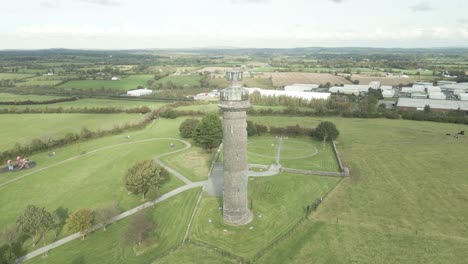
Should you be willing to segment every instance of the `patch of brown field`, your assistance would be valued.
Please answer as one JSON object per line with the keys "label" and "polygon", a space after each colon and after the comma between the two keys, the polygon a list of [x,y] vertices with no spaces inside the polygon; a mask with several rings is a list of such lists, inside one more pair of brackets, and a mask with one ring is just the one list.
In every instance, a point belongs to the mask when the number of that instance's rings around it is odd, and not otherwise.
{"label": "patch of brown field", "polygon": [[197,72],[209,72],[213,73],[218,71],[219,72],[224,74],[224,73],[227,69],[231,69],[228,67],[205,67],[196,71]]}
{"label": "patch of brown field", "polygon": [[263,76],[267,78],[272,78],[273,86],[282,86],[294,84],[326,84],[328,81],[331,85],[338,84],[350,84],[351,82],[347,80],[343,77],[330,74],[314,73],[292,72],[273,72],[271,73],[264,73]]}

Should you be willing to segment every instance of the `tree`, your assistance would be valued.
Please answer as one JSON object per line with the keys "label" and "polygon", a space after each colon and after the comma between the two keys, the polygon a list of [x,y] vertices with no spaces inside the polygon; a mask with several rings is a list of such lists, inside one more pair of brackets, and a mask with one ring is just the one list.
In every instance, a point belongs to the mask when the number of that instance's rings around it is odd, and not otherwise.
{"label": "tree", "polygon": [[0,261],[3,259],[3,262],[0,262],[0,263],[11,264],[17,263],[16,262],[17,257],[16,255],[13,248],[10,246],[4,249],[2,256],[0,256]]}
{"label": "tree", "polygon": [[431,111],[430,105],[425,105],[424,108],[424,113],[428,114],[432,112]]}
{"label": "tree", "polygon": [[157,164],[152,160],[145,160],[139,162],[129,169],[125,177],[125,186],[127,190],[133,193],[138,194],[142,194],[142,199],[145,200],[145,196],[147,192],[151,189],[159,190],[160,185],[169,177],[168,171]]}
{"label": "tree", "polygon": [[123,239],[125,244],[135,246],[139,246],[146,239],[150,236],[152,230],[154,229],[155,225],[151,218],[147,212],[140,212],[132,217],[125,233],[124,234]]}
{"label": "tree", "polygon": [[200,122],[198,119],[189,118],[191,119],[187,119],[182,122],[179,128],[179,131],[182,138],[192,138],[195,130]]}
{"label": "tree", "polygon": [[53,219],[51,214],[43,207],[39,207],[32,205],[28,205],[22,215],[19,216],[17,220],[17,227],[24,233],[32,237],[33,243],[33,248],[37,243],[53,226]]}
{"label": "tree", "polygon": [[319,124],[315,130],[315,135],[321,140],[326,141],[330,141],[334,140],[338,137],[339,133],[339,132],[334,123],[328,121],[324,121],[320,123]]}
{"label": "tree", "polygon": [[66,220],[68,217],[68,209],[62,208],[64,207],[58,207],[52,214],[52,215],[54,226],[54,236],[56,239],[58,235],[62,229],[66,222]]}
{"label": "tree", "polygon": [[247,121],[247,135],[250,136],[248,137],[257,135],[258,131],[257,133],[257,128],[255,124],[251,121]]}
{"label": "tree", "polygon": [[18,230],[15,226],[11,226],[5,229],[0,233],[0,237],[7,245],[12,246],[18,240],[19,234]]}
{"label": "tree", "polygon": [[103,227],[104,231],[106,231],[107,226],[111,224],[113,217],[119,214],[120,210],[119,209],[115,203],[111,203],[113,204],[107,206],[96,209],[94,213],[95,217],[95,223],[97,224],[101,224]]}
{"label": "tree", "polygon": [[80,232],[82,236],[82,239],[84,239],[87,231],[91,228],[93,224],[94,216],[93,212],[89,209],[83,208],[85,209],[79,209],[71,214],[70,215],[67,221],[69,229],[74,232]]}
{"label": "tree", "polygon": [[221,121],[219,118],[217,113],[209,113],[200,122],[195,130],[193,137],[194,141],[205,149],[211,149],[217,147],[222,142],[223,130]]}

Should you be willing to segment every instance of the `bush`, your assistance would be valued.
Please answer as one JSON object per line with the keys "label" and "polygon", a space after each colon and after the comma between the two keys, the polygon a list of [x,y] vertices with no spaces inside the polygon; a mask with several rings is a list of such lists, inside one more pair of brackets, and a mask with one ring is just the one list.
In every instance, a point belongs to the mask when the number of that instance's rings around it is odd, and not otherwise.
{"label": "bush", "polygon": [[250,138],[250,136],[254,136],[258,134],[257,128],[255,124],[251,121],[247,121],[247,134]]}
{"label": "bush", "polygon": [[196,143],[201,146],[205,149],[212,149],[218,146],[222,142],[223,132],[222,124],[220,119],[217,113],[209,113],[204,117],[198,125],[194,133],[193,138]]}
{"label": "bush", "polygon": [[197,119],[190,118],[183,121],[179,127],[179,131],[182,138],[192,138],[195,130],[199,124],[201,122]]}

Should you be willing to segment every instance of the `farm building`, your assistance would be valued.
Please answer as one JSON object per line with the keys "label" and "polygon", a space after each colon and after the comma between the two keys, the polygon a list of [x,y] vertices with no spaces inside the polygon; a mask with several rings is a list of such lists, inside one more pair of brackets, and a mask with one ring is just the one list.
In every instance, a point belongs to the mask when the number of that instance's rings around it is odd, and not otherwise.
{"label": "farm building", "polygon": [[387,90],[391,90],[394,88],[392,86],[388,86],[382,85],[382,87],[381,85],[379,89],[381,89],[383,91]]}
{"label": "farm building", "polygon": [[385,98],[394,97],[395,93],[395,90],[383,90],[382,92],[382,96]]}
{"label": "farm building", "polygon": [[468,93],[460,93],[462,94],[458,94],[458,98],[463,101],[468,101]]}
{"label": "farm building", "polygon": [[468,91],[468,83],[455,83],[457,84],[452,84],[442,85],[440,86],[441,90],[445,91],[449,91],[460,90]]}
{"label": "farm building", "polygon": [[145,88],[143,89],[139,89],[127,91],[127,96],[142,96],[152,94],[153,91]]}
{"label": "farm building", "polygon": [[291,85],[288,85],[284,87],[285,92],[286,91],[302,92],[309,91],[313,91],[311,90],[316,89],[320,86],[317,84],[295,84]]}
{"label": "farm building", "polygon": [[441,88],[438,86],[428,86],[430,87],[426,87],[426,89],[428,93],[435,92],[441,92]]}
{"label": "farm building", "polygon": [[436,91],[432,92],[428,92],[429,98],[429,99],[433,99],[444,100],[446,99],[446,95],[443,93],[439,91]]}
{"label": "farm building", "polygon": [[344,85],[343,87],[339,86],[334,86],[329,89],[329,92],[332,93],[351,94],[357,95],[361,93],[367,93],[369,89],[369,86],[367,85]]}
{"label": "farm building", "polygon": [[426,87],[431,86],[433,86],[433,83],[429,82],[415,82],[414,85],[421,85]]}
{"label": "farm building", "polygon": [[412,92],[424,92],[426,90],[426,86],[424,85],[420,85],[414,84],[412,87]]}
{"label": "farm building", "polygon": [[412,88],[413,87],[402,87],[401,90],[401,92],[406,93],[411,93],[413,91]]}
{"label": "farm building", "polygon": [[441,86],[444,85],[452,84],[456,84],[456,82],[454,81],[438,81],[437,84]]}
{"label": "farm building", "polygon": [[376,90],[380,88],[381,88],[381,83],[378,81],[373,81],[369,83],[369,88],[375,89]]}
{"label": "farm building", "polygon": [[459,109],[466,112],[468,115],[468,101],[444,100],[422,99],[403,98],[399,98],[397,105],[398,109],[409,110],[423,110],[426,105],[429,105],[432,111],[443,112],[451,110],[457,110]]}
{"label": "farm building", "polygon": [[331,94],[329,93],[306,92],[289,91],[279,90],[270,90],[258,88],[246,88],[249,92],[250,95],[254,92],[258,92],[263,96],[286,96],[296,98],[301,98],[306,100],[319,99],[323,99],[325,100],[329,98]]}
{"label": "farm building", "polygon": [[423,91],[422,92],[416,91],[417,92],[412,92],[411,94],[411,98],[416,99],[426,99],[427,97],[427,93]]}
{"label": "farm building", "polygon": [[110,79],[113,81],[120,80],[120,78],[116,76],[114,76]]}

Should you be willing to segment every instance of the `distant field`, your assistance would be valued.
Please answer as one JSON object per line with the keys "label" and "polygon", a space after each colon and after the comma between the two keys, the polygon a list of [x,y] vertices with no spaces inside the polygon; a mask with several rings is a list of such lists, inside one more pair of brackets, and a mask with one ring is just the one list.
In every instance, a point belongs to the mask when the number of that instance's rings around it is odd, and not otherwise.
{"label": "distant field", "polygon": [[274,87],[271,79],[267,78],[244,78],[243,82],[247,87],[262,88],[272,88]]}
{"label": "distant field", "polygon": [[168,82],[172,82],[175,85],[179,86],[200,87],[200,81],[203,77],[199,75],[171,75],[163,78],[157,81],[159,83],[168,84]]}
{"label": "distant field", "polygon": [[[377,81],[381,82],[382,85],[388,85],[395,86],[401,84],[399,83],[406,84],[413,83],[417,81],[419,81],[419,77],[412,76],[408,78],[398,77],[376,77],[364,75],[360,75],[354,74],[351,76],[352,80],[359,80],[360,84],[368,84],[373,81]],[[421,80],[425,80],[429,77],[425,76],[421,78]]]}
{"label": "distant field", "polygon": [[19,80],[30,77],[35,76],[32,74],[25,74],[7,73],[0,73],[0,80]]}
{"label": "distant field", "polygon": [[[185,106],[177,107],[176,110],[196,111],[207,112],[214,112],[219,111],[218,103],[212,103],[208,104],[197,104]],[[262,109],[266,109],[281,110],[288,108],[284,106],[267,106],[253,105],[252,108],[256,110]]]}
{"label": "distant field", "polygon": [[[10,105],[0,105],[0,109],[23,109],[27,108],[31,109],[35,109],[56,108],[61,107],[65,109],[74,108],[85,108],[83,107],[92,108],[98,108],[115,107],[124,109],[128,109],[137,107],[146,106],[150,107],[152,109],[156,109],[168,103],[163,102],[140,101],[124,100],[99,99],[81,99],[74,101],[43,105],[16,105],[18,106]],[[0,98],[1,100],[1,93]]]}
{"label": "distant field", "polygon": [[132,75],[115,81],[109,80],[89,80],[69,81],[57,87],[61,88],[65,88],[86,89],[91,89],[98,90],[103,88],[105,89],[128,90],[135,89],[139,86],[146,87],[148,86],[147,81],[153,78],[153,75]]}
{"label": "distant field", "polygon": [[62,82],[62,80],[32,80],[26,79],[26,81],[19,82],[15,83],[15,86],[18,87],[22,87],[39,86],[55,86]]}
{"label": "distant field", "polygon": [[351,83],[342,77],[329,74],[312,73],[290,72],[275,72],[273,73],[265,73],[264,76],[271,77],[274,86],[282,86],[300,83],[320,84],[324,84],[328,82],[333,85],[336,84],[347,84]]}
{"label": "distant field", "polygon": [[29,142],[36,137],[46,141],[50,138],[57,138],[62,137],[69,132],[79,133],[84,126],[93,131],[99,129],[104,130],[113,128],[114,126],[137,122],[143,118],[143,115],[135,114],[20,114],[1,114],[0,119],[2,123],[0,133],[0,149],[11,149],[16,142],[23,144]]}
{"label": "distant field", "polygon": [[219,89],[223,89],[227,87],[228,85],[228,83],[225,78],[212,78],[208,80],[210,85]]}
{"label": "distant field", "polygon": [[[64,97],[57,96],[37,95],[23,95],[7,93],[0,93],[0,101],[25,101],[29,100],[34,101],[42,101],[56,99],[62,98]],[[0,108],[2,107],[1,105]]]}

